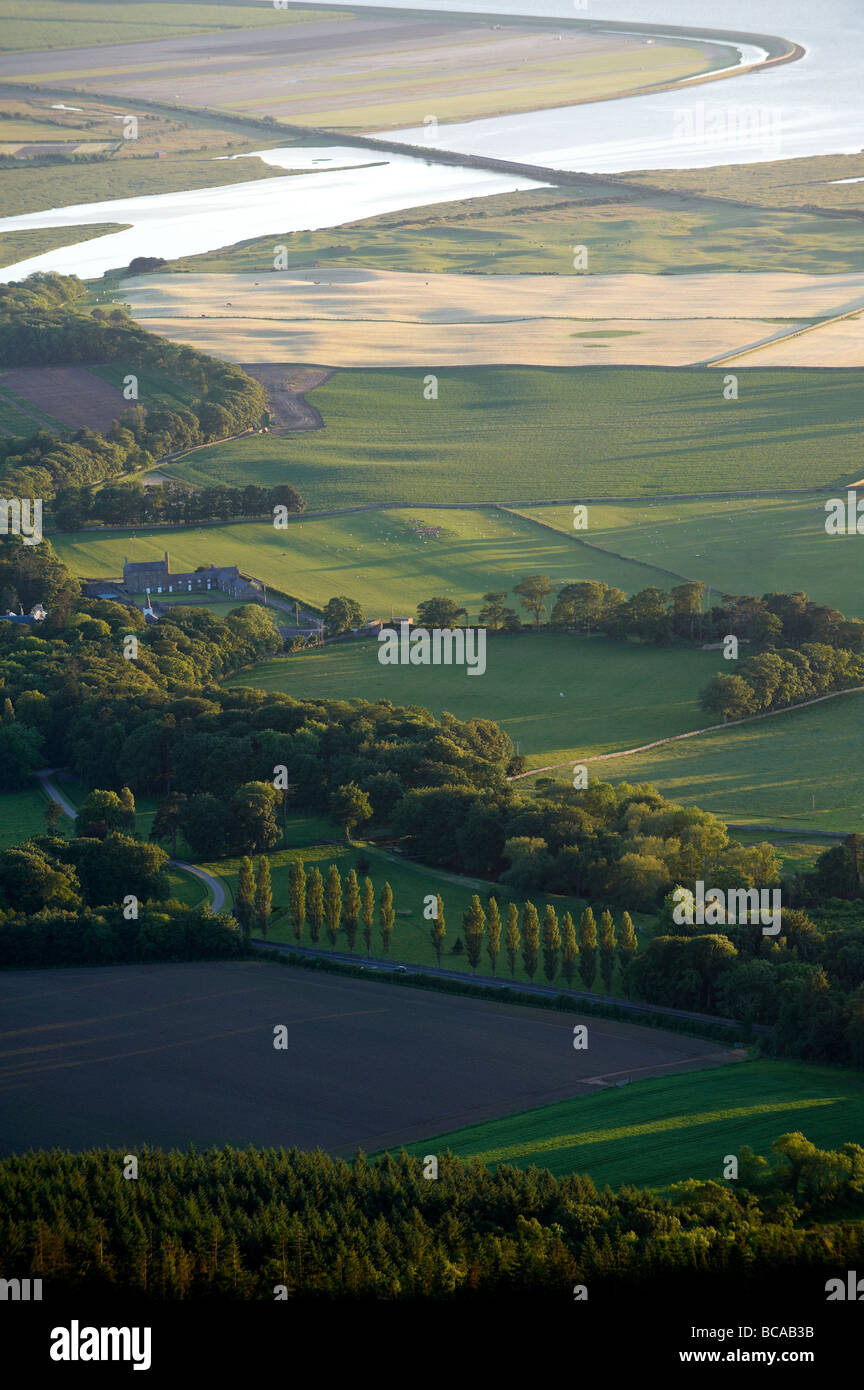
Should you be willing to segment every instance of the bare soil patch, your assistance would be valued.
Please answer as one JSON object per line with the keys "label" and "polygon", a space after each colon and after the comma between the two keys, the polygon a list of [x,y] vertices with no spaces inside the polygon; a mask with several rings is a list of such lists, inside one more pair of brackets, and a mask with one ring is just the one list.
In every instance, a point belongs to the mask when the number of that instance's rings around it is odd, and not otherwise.
{"label": "bare soil patch", "polygon": [[63,367],[28,367],[16,368],[0,373],[0,391],[7,390],[63,424],[75,429],[87,427],[101,431],[106,430],[131,403],[125,399],[121,390],[110,385],[83,366]]}
{"label": "bare soil patch", "polygon": [[305,399],[305,393],[326,382],[333,374],[333,369],[290,365],[286,363],[240,363],[244,370],[268,389],[270,410],[272,417],[271,433],[281,434],[298,431],[323,429],[324,425],[319,411]]}

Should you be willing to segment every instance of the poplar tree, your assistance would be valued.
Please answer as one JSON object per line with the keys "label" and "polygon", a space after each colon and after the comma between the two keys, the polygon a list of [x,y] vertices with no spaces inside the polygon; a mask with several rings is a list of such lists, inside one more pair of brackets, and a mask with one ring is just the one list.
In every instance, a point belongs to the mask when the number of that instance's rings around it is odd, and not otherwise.
{"label": "poplar tree", "polygon": [[539,956],[540,924],[536,909],[532,903],[527,902],[523,905],[522,920],[522,954],[524,967],[527,975],[532,982],[537,969]]}
{"label": "poplar tree", "polygon": [[362,908],[363,936],[366,948],[366,955],[371,955],[372,936],[374,923],[374,911],[375,901],[374,888],[370,878],[365,876],[362,895]]}
{"label": "poplar tree", "polygon": [[475,892],[472,896],[468,910],[463,915],[463,929],[467,956],[475,974],[481,956],[483,936],[485,931],[485,914],[479,897]]}
{"label": "poplar tree", "polygon": [[436,954],[437,963],[440,968],[441,954],[446,934],[446,928],[443,899],[437,894],[436,905],[436,918],[432,920],[430,928],[430,938]]}
{"label": "poplar tree", "polygon": [[487,911],[487,952],[493,976],[496,974],[497,961],[500,949],[502,923],[497,898],[491,897]]}
{"label": "poplar tree", "polygon": [[57,824],[63,814],[63,810],[59,803],[52,799],[48,803],[45,810],[45,816],[47,832],[50,836],[54,836],[58,833],[57,828]]}
{"label": "poplar tree", "polygon": [[352,868],[346,878],[342,914],[342,919],[348,941],[350,951],[353,953],[360,921],[361,905],[359,886],[355,869]]}
{"label": "poplar tree", "polygon": [[238,876],[235,912],[244,936],[247,942],[251,934],[254,912],[255,879],[252,861],[248,856],[244,856],[241,862]]}
{"label": "poplar tree", "polygon": [[306,897],[307,887],[305,870],[302,860],[298,859],[291,862],[289,874],[289,914],[293,934],[297,942],[301,942],[303,925],[306,917]]}
{"label": "poplar tree", "polygon": [[268,858],[263,855],[258,859],[257,876],[254,898],[255,912],[255,923],[262,935],[266,938],[272,911],[272,894],[270,864]]}
{"label": "poplar tree", "polygon": [[572,983],[579,957],[579,949],[576,939],[575,925],[571,914],[567,911],[562,920],[561,970],[567,984],[568,989],[572,989]]}
{"label": "poplar tree", "polygon": [[561,938],[556,914],[552,906],[547,904],[545,911],[542,932],[542,938],[544,969],[547,981],[551,984],[558,972]]}
{"label": "poplar tree", "polygon": [[580,952],[579,967],[581,976],[586,989],[591,990],[595,979],[597,963],[597,933],[595,919],[590,905],[583,913],[580,922]]}
{"label": "poplar tree", "polygon": [[607,909],[601,915],[599,934],[599,946],[600,968],[605,990],[607,994],[611,992],[615,961],[616,932],[613,917]]}
{"label": "poplar tree", "polygon": [[340,924],[342,904],[342,893],[341,878],[336,864],[330,864],[324,890],[324,920],[327,933],[331,946],[331,951],[335,946]]}
{"label": "poplar tree", "polygon": [[124,825],[127,834],[133,836],[135,832],[136,816],[135,800],[131,789],[124,785],[119,792],[119,797],[123,813]]}
{"label": "poplar tree", "polygon": [[317,866],[313,866],[309,872],[306,895],[306,917],[312,942],[318,944],[324,919],[323,890],[323,881],[321,873]]}
{"label": "poplar tree", "polygon": [[379,925],[385,957],[389,956],[391,940],[395,919],[395,911],[393,907],[393,893],[389,882],[384,883],[379,904]]}
{"label": "poplar tree", "polygon": [[637,939],[632,920],[629,913],[625,911],[622,917],[617,949],[619,957],[619,965],[622,983],[629,998],[629,991],[627,987],[627,968],[635,955],[637,948]]}
{"label": "poplar tree", "polygon": [[520,944],[520,935],[518,923],[518,911],[514,902],[508,906],[507,923],[505,938],[505,946],[512,979],[515,975],[515,970]]}

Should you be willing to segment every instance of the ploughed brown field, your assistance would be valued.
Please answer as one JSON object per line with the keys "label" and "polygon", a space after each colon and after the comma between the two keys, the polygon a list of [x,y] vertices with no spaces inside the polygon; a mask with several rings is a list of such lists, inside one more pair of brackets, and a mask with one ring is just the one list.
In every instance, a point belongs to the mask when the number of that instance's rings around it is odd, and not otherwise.
{"label": "ploughed brown field", "polygon": [[[10,394],[72,429],[87,427],[104,432],[120,414],[134,403],[125,399],[121,390],[112,386],[84,367],[77,366],[61,367],[18,367],[0,373],[0,396]],[[33,431],[42,425],[41,417],[34,415]]]}
{"label": "ploughed brown field", "polygon": [[[599,1085],[723,1064],[739,1055],[712,1042],[606,1019],[587,1019],[588,1049],[573,1049],[575,1016],[257,962],[203,963],[6,972],[0,978],[0,1012],[5,1044],[0,1062],[0,1153],[21,1152],[31,1147],[82,1149],[94,1146],[249,1144],[321,1148],[348,1156],[360,1146],[368,1152],[564,1098],[597,1092]],[[287,1026],[287,1050],[274,1049],[274,1027]]]}

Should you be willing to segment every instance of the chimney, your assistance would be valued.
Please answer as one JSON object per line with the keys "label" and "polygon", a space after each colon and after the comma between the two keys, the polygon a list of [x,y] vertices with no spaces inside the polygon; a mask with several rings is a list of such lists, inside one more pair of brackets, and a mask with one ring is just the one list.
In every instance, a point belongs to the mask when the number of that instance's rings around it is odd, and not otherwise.
{"label": "chimney", "polygon": [[166,550],[164,553],[165,564],[166,566],[166,571],[170,572],[169,552]]}

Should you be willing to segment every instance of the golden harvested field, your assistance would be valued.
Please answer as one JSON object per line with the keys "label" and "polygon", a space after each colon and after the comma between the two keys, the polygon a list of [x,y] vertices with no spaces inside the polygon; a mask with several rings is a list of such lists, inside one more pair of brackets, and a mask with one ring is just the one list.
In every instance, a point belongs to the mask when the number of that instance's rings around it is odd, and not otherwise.
{"label": "golden harvested field", "polygon": [[[429,367],[451,365],[513,364],[547,366],[622,365],[690,366],[785,335],[793,325],[864,306],[864,274],[831,275],[711,273],[669,277],[647,275],[481,276],[376,271],[364,267],[254,274],[174,274],[134,277],[123,282],[123,291],[137,319],[150,330],[241,362],[305,362],[337,367]],[[829,365],[855,365],[838,359]]]}
{"label": "golden harvested field", "polygon": [[[816,327],[800,336],[791,338],[764,347],[753,353],[740,358],[740,365],[754,366],[827,367],[864,367],[864,319],[857,315]],[[738,365],[738,359],[731,358],[723,365]]]}
{"label": "golden harvested field", "polygon": [[779,318],[808,320],[864,307],[864,273],[824,275],[781,273],[708,273],[665,277],[647,274],[474,276],[437,273],[389,272],[363,268],[273,271],[269,276],[236,274],[161,274],[127,278],[121,287],[140,318],[152,311],[163,317],[232,311],[227,317],[343,319],[445,323],[480,319],[500,322],[522,318],[602,319]]}
{"label": "golden harvested field", "polygon": [[578,324],[574,321],[547,319],[475,324],[420,325],[409,323],[314,320],[282,325],[270,320],[213,317],[204,319],[145,319],[147,327],[157,333],[240,363],[294,361],[332,367],[384,368],[501,365],[561,366],[632,365],[691,366],[766,338],[779,329],[769,322],[746,320],[629,321],[599,320]]}

